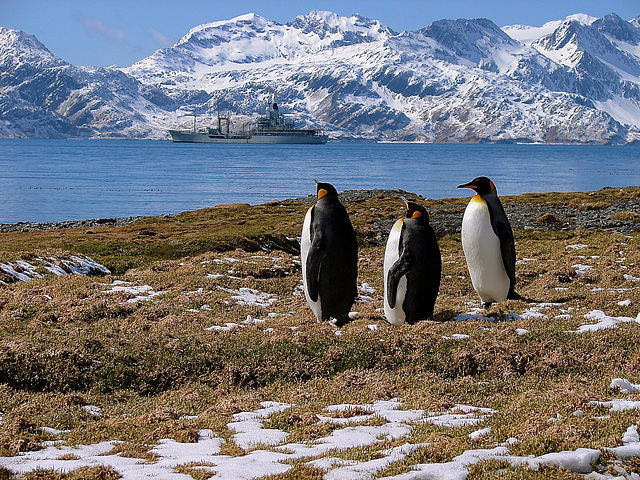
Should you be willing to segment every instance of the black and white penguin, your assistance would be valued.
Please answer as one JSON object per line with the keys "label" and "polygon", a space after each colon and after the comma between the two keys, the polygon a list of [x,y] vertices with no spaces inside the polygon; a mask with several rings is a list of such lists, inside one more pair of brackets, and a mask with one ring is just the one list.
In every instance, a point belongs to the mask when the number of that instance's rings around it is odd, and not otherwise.
{"label": "black and white penguin", "polygon": [[480,297],[486,309],[493,303],[521,297],[514,290],[516,281],[515,274],[516,255],[514,239],[510,224],[498,195],[494,183],[488,178],[483,176],[477,178],[456,188],[471,188],[476,192],[465,210],[462,223],[462,244],[473,287]]}
{"label": "black and white penguin", "polygon": [[429,223],[429,217],[425,207],[403,199],[406,205],[406,216],[396,221],[389,235],[386,247],[384,262],[384,310],[387,321],[393,325],[410,324],[431,317],[439,290],[441,275],[441,255],[435,234]]}
{"label": "black and white penguin", "polygon": [[308,303],[319,322],[335,318],[337,326],[342,326],[350,321],[349,312],[357,294],[357,242],[354,230],[345,207],[340,203],[336,189],[330,183],[321,183],[317,182],[317,203],[308,210],[304,219],[301,242],[301,257],[304,292]]}

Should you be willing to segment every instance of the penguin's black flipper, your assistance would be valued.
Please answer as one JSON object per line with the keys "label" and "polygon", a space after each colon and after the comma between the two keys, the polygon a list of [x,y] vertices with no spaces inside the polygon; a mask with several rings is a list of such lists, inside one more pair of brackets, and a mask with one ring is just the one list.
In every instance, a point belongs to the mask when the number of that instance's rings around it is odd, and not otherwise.
{"label": "penguin's black flipper", "polygon": [[318,299],[319,289],[319,274],[322,262],[326,252],[325,241],[324,236],[321,231],[317,231],[314,235],[309,250],[306,263],[306,276],[308,293],[311,300],[315,303]]}
{"label": "penguin's black flipper", "polygon": [[516,255],[514,239],[510,226],[498,221],[495,226],[500,243],[501,254],[506,273],[510,281],[510,286],[507,298],[510,299],[520,299],[520,297],[515,291],[516,276],[515,275]]}
{"label": "penguin's black flipper", "polygon": [[414,263],[414,256],[409,249],[405,249],[398,260],[393,264],[389,270],[387,278],[387,300],[390,308],[395,308],[396,301],[397,289],[400,279],[409,271],[410,271]]}

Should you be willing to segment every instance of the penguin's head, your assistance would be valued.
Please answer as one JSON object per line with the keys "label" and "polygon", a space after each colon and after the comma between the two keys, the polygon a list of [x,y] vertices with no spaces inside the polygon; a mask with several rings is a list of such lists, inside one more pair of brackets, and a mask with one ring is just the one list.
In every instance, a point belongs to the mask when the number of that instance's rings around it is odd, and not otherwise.
{"label": "penguin's head", "polygon": [[404,197],[401,197],[406,206],[406,210],[405,219],[420,219],[420,220],[428,223],[429,219],[428,213],[426,209],[422,206],[413,202],[409,201]]}
{"label": "penguin's head", "polygon": [[457,186],[457,188],[472,188],[475,192],[481,196],[488,195],[496,191],[495,185],[488,177],[482,176],[474,179],[470,182]]}
{"label": "penguin's head", "polygon": [[327,196],[331,197],[334,196],[337,198],[338,194],[334,186],[328,183],[320,182],[314,180],[316,184],[317,190],[317,201]]}

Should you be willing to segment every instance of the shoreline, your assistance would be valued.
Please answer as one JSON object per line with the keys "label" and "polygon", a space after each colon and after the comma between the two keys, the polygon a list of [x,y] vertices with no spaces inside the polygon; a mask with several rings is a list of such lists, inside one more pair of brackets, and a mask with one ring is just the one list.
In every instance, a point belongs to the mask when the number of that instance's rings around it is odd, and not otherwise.
{"label": "shoreline", "polygon": [[[640,203],[637,198],[612,198],[606,205],[596,202],[586,203],[571,202],[561,206],[547,203],[533,202],[526,197],[533,195],[540,196],[569,195],[593,195],[599,193],[609,193],[637,187],[612,188],[606,187],[595,192],[585,191],[554,193],[530,193],[504,196],[509,199],[503,203],[513,229],[536,229],[570,230],[579,227],[629,233],[640,229]],[[467,202],[466,197],[455,197],[433,200],[399,189],[366,189],[362,190],[346,190],[339,193],[340,198],[343,203],[357,202],[380,195],[413,197],[428,203],[434,203],[440,205],[436,207],[428,207],[433,227],[438,237],[460,232],[463,209]],[[170,218],[181,213],[156,215],[59,221],[55,222],[32,222],[0,223],[0,233],[44,231],[77,228],[94,228],[103,226],[122,227],[150,218]],[[315,200],[315,196],[303,197],[269,201],[258,205],[272,205],[298,203],[312,204]],[[380,230],[390,229],[395,219],[377,221]],[[215,208],[219,205],[206,208]]]}

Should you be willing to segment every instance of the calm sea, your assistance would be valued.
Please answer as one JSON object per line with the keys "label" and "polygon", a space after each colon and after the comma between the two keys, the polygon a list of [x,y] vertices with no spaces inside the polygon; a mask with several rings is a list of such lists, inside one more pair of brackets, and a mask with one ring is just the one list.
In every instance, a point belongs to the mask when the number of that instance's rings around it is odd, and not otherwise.
{"label": "calm sea", "polygon": [[34,140],[0,139],[0,224],[27,221],[41,222],[173,213],[226,203],[244,202],[254,204],[280,199],[301,197],[315,192],[314,178],[334,184],[338,190],[380,188],[399,188],[431,198],[470,196],[468,191],[456,190],[456,186],[481,175],[489,176],[496,183],[499,194],[537,192],[596,190],[606,186],[640,186],[640,146],[474,145],[410,144],[364,144],[330,143],[322,146],[304,145],[231,145],[175,144],[165,141],[75,140]]}

